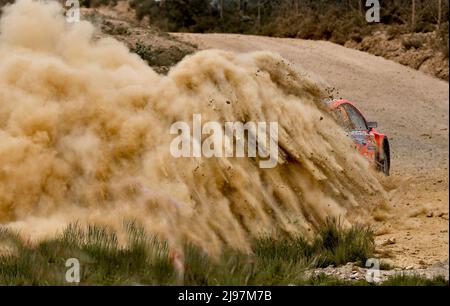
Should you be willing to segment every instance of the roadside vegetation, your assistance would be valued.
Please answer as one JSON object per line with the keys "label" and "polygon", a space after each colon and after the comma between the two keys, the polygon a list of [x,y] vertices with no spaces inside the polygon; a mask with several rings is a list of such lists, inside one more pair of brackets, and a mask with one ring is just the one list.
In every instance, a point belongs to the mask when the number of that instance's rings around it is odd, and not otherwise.
{"label": "roadside vegetation", "polygon": [[[280,37],[329,40],[342,45],[351,40],[359,42],[365,37],[380,29],[380,26],[387,26],[389,33],[423,33],[445,31],[448,35],[448,12],[449,4],[448,0],[435,1],[415,0],[390,0],[380,1],[380,23],[367,23],[366,18],[365,0],[338,1],[334,0],[311,1],[287,0],[261,1],[255,0],[167,0],[163,1],[149,0],[131,0],[130,5],[134,8],[138,19],[142,19],[147,16],[152,25],[156,25],[167,31],[196,32],[221,32],[255,34]],[[444,46],[446,42],[438,42]]]}
{"label": "roadside vegetation", "polygon": [[86,10],[83,17],[101,28],[102,35],[107,35],[111,36],[127,45],[130,51],[137,54],[140,57],[156,72],[162,74],[167,74],[171,68],[181,61],[186,56],[193,53],[197,50],[197,46],[179,40],[173,36],[154,27],[144,26],[132,20],[127,20],[104,15],[97,11],[93,10]]}
{"label": "roadside vegetation", "polygon": [[[435,33],[434,42],[436,47],[448,58],[449,0],[386,0],[380,1],[380,22],[370,23],[366,21],[366,13],[369,8],[365,6],[366,0],[348,0],[344,1],[336,0],[228,0],[127,0],[130,6],[135,12],[136,19],[141,20],[146,19],[150,25],[155,26],[166,32],[195,32],[199,33],[218,32],[252,34],[257,34],[269,36],[323,40],[328,40],[343,45],[350,41],[359,43],[366,37],[371,35],[380,30],[385,31],[390,39],[406,34],[425,33]],[[84,7],[93,8],[104,6],[114,7],[120,0],[80,0],[80,5]],[[15,1],[13,0],[0,0],[0,6]]]}
{"label": "roadside vegetation", "polygon": [[[178,284],[191,285],[371,285],[366,282],[355,282],[345,281],[323,274],[305,278],[305,271],[312,268],[344,264],[348,262],[364,263],[374,252],[373,232],[364,226],[355,226],[346,230],[337,222],[331,220],[325,224],[314,241],[308,242],[301,237],[280,239],[262,238],[253,241],[253,254],[247,254],[226,248],[219,257],[211,257],[194,245],[188,244],[184,247],[185,260],[183,273],[174,265],[173,255],[166,242],[154,236],[147,235],[143,229],[133,222],[125,223],[127,242],[125,246],[120,246],[117,234],[107,227],[70,225],[57,237],[36,243],[21,239],[18,234],[4,228],[0,229],[0,284],[9,285],[71,285],[65,281],[66,267],[66,259],[77,258],[81,265],[81,285],[174,285]],[[448,285],[444,279],[426,280],[416,277],[404,277],[391,278],[384,284],[393,285]]]}
{"label": "roadside vegetation", "polygon": [[[157,28],[162,32],[186,32],[207,33],[216,32],[249,34],[288,38],[297,38],[315,40],[327,40],[347,47],[356,49],[389,59],[448,81],[449,77],[449,0],[380,0],[380,23],[370,23],[366,21],[366,0],[348,0],[344,1],[332,0],[159,0],[80,0],[80,5],[93,9],[108,6],[113,10],[118,1],[128,1],[130,17],[141,25],[149,25],[153,28]],[[161,73],[167,73],[169,65],[159,66],[159,62],[175,62],[184,56],[184,48],[159,48],[149,43],[133,42],[129,47],[140,54],[151,66]],[[119,26],[112,35],[119,38],[129,37],[135,35]],[[8,3],[14,0],[0,0],[0,7]]]}
{"label": "roadside vegetation", "polygon": [[144,42],[138,41],[135,45],[130,48],[130,50],[140,56],[150,66],[155,69],[158,73],[167,74],[170,68],[180,61],[186,56],[192,53],[193,48],[189,49],[185,47],[183,48],[175,45],[165,48],[154,46],[150,44],[145,44]]}
{"label": "roadside vegetation", "polygon": [[[427,1],[423,0],[392,0],[380,1],[380,23],[370,23],[366,21],[366,9],[364,0],[350,0],[346,1],[326,0],[317,1],[309,0],[197,0],[130,0],[129,4],[134,9],[137,20],[148,23],[166,32],[185,32],[208,33],[215,32],[236,33],[316,40],[325,40],[389,59],[445,80],[449,79],[448,61],[449,45],[448,0]],[[98,2],[103,4],[111,0],[98,0],[93,5]]]}

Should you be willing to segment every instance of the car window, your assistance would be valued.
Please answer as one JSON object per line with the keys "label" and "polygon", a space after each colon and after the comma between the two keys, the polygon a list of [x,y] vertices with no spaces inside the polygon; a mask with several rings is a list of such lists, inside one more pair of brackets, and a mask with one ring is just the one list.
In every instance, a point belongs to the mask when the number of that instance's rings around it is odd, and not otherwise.
{"label": "car window", "polygon": [[354,124],[350,118],[350,116],[345,108],[342,105],[338,107],[337,106],[335,114],[337,114],[339,121],[342,125],[346,131],[350,131],[355,129]]}
{"label": "car window", "polygon": [[366,121],[358,111],[352,106],[348,104],[344,104],[343,106],[345,109],[352,123],[352,130],[360,130],[358,131],[367,130],[367,128],[368,130]]}

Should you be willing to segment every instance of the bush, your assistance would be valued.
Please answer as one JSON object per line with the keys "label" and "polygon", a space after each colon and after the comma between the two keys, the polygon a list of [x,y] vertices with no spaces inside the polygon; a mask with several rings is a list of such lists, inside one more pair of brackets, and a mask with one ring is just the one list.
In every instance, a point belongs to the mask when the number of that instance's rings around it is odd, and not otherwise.
{"label": "bush", "polygon": [[[173,261],[175,252],[170,251],[168,244],[159,237],[147,235],[142,227],[133,222],[125,222],[125,244],[120,246],[116,233],[107,227],[71,225],[56,237],[33,244],[7,229],[0,228],[0,244],[9,246],[10,251],[0,253],[0,284],[11,285],[66,285],[65,274],[67,270],[65,263],[68,258],[77,258],[81,265],[81,285],[131,285],[135,284],[156,285],[276,285],[368,285],[368,283],[343,281],[331,276],[321,275],[305,278],[305,271],[312,268],[324,267],[330,264],[337,265],[358,261],[363,262],[369,257],[373,256],[373,235],[369,228],[358,226],[345,229],[337,220],[328,220],[319,230],[319,235],[312,241],[308,241],[301,237],[287,237],[276,239],[268,237],[253,240],[251,254],[225,247],[220,255],[210,256],[201,249],[191,244],[186,243],[183,250],[185,272],[181,273],[174,268]],[[425,280],[417,277],[405,276],[397,276],[387,281],[388,285],[437,285],[448,284],[444,279]]]}
{"label": "bush", "polygon": [[386,286],[448,286],[449,284],[447,280],[443,277],[439,276],[432,279],[426,279],[416,275],[397,275],[391,277],[381,285]]}
{"label": "bush", "polygon": [[91,7],[93,8],[98,7],[104,5],[109,5],[114,6],[116,5],[118,0],[81,0],[80,3],[81,6],[86,7]]}
{"label": "bush", "polygon": [[324,227],[322,227],[317,238],[313,243],[313,247],[317,255],[318,267],[326,267],[330,265],[341,265],[350,262],[357,262],[362,265],[364,265],[367,259],[372,258],[375,250],[374,237],[373,233],[371,229],[357,224],[349,229],[344,229],[341,223],[335,220],[328,220]]}
{"label": "bush", "polygon": [[413,30],[414,32],[419,33],[423,33],[434,32],[436,29],[436,24],[434,24],[427,22],[418,22],[415,26]]}
{"label": "bush", "polygon": [[135,46],[130,50],[138,55],[159,73],[168,73],[169,68],[173,66],[182,60],[186,55],[190,54],[190,52],[175,46],[172,46],[167,49],[165,48],[154,48],[139,41],[138,41]]}
{"label": "bush", "polygon": [[130,32],[128,27],[127,26],[118,24],[119,25],[114,25],[114,24],[108,21],[105,21],[102,26],[102,28],[103,32],[113,36],[116,35],[130,35]]}
{"label": "bush", "polygon": [[387,33],[389,41],[390,40],[394,38],[396,38],[403,34],[407,33],[407,30],[405,26],[397,25],[392,25],[387,28]]}
{"label": "bush", "polygon": [[[49,284],[65,284],[64,276],[66,271],[65,262],[66,258],[78,258],[83,267],[82,284],[104,284],[108,285],[121,284],[176,284],[178,275],[171,262],[169,249],[167,243],[155,236],[149,236],[135,222],[126,222],[125,226],[126,230],[126,245],[119,245],[116,233],[109,228],[94,226],[82,226],[75,224],[68,226],[62,234],[52,239],[33,244],[23,240],[16,234],[4,229],[0,229],[0,242],[12,245],[12,252],[0,254],[0,284],[40,285]],[[216,257],[209,256],[199,248],[190,244],[185,245],[184,250],[186,271],[182,279],[185,285],[285,285],[291,283],[301,284],[305,281],[303,277],[305,269],[332,264],[338,265],[350,261],[364,261],[371,253],[372,237],[366,228],[356,227],[344,230],[336,221],[328,221],[320,231],[320,236],[310,243],[301,237],[288,237],[277,239],[267,237],[253,240],[253,253],[245,253],[225,247],[220,255]]]}
{"label": "bush", "polygon": [[[257,28],[256,23],[258,11],[257,3],[249,1],[238,15],[234,1],[225,1],[224,14],[223,19],[219,18],[219,10],[217,6],[217,1],[201,0],[166,0],[164,5],[154,0],[131,0],[131,4],[136,10],[137,17],[141,19],[145,16],[149,16],[150,22],[166,31],[211,32],[223,32],[253,34],[261,34],[269,36],[318,40],[328,40],[343,45],[348,41],[352,40],[358,43],[380,26],[373,24],[366,23],[364,12],[341,1],[336,2],[330,0],[301,2],[301,9],[295,13],[291,1],[264,1],[262,9],[261,26]],[[411,10],[397,1],[387,1],[381,8],[381,24],[390,26],[387,33],[390,40],[411,30],[409,24]],[[436,27],[436,7],[423,2],[418,5],[416,25],[412,32],[433,32]],[[406,49],[419,48],[423,44],[417,39],[405,41],[404,45]],[[442,19],[445,23],[448,19],[446,11],[448,4],[444,1]],[[445,48],[441,48],[446,55]]]}
{"label": "bush", "polygon": [[424,42],[425,44],[425,40],[424,38],[412,35],[408,36],[410,37],[406,37],[402,39],[402,44],[405,49],[408,50],[413,48],[418,49],[423,46]]}
{"label": "bush", "polygon": [[448,59],[449,57],[449,24],[448,22],[446,23],[441,25],[440,29],[436,32],[436,38],[434,41],[434,47],[442,53],[444,57]]}
{"label": "bush", "polygon": [[[156,238],[148,238],[138,226],[131,222],[127,226],[127,239],[128,245],[124,247],[119,246],[116,234],[111,229],[94,226],[82,227],[76,224],[69,226],[61,235],[49,240],[42,241],[36,245],[17,239],[17,235],[7,230],[0,231],[0,241],[7,239],[15,239],[16,252],[5,254],[0,254],[0,283],[4,284],[25,285],[65,284],[65,266],[66,258],[78,258],[82,264],[83,282],[89,284],[132,284],[135,280],[144,281],[149,284],[162,284],[171,282],[171,266],[167,254],[167,245]],[[146,269],[151,269],[152,273],[148,274]],[[159,277],[164,274],[164,278]]]}
{"label": "bush", "polygon": [[303,39],[318,39],[317,32],[317,24],[319,23],[319,19],[315,16],[310,16],[312,17],[305,18],[303,22],[300,24],[298,34],[297,32],[297,37]]}

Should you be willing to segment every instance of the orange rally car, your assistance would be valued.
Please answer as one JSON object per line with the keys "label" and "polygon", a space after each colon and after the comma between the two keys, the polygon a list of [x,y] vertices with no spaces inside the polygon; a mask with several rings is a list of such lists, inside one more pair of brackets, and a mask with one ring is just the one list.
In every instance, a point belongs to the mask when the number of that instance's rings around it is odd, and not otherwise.
{"label": "orange rally car", "polygon": [[386,135],[379,132],[376,129],[378,125],[376,122],[369,122],[353,103],[347,100],[335,100],[326,102],[337,116],[338,121],[342,124],[349,137],[354,141],[360,153],[373,163],[378,170],[383,172],[387,176],[389,176],[391,164],[390,149],[389,139]]}

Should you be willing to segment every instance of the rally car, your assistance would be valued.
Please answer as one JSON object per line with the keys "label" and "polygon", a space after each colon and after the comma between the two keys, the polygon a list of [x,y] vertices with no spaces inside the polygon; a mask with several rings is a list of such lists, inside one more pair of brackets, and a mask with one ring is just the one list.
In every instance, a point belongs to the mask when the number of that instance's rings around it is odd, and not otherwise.
{"label": "rally car", "polygon": [[383,172],[387,176],[389,176],[391,163],[390,154],[390,146],[388,136],[377,131],[378,124],[375,122],[370,122],[366,120],[364,116],[352,102],[345,100],[335,100],[326,102],[336,115],[337,119],[342,125],[347,133],[354,141],[360,153],[376,166],[378,170]]}

